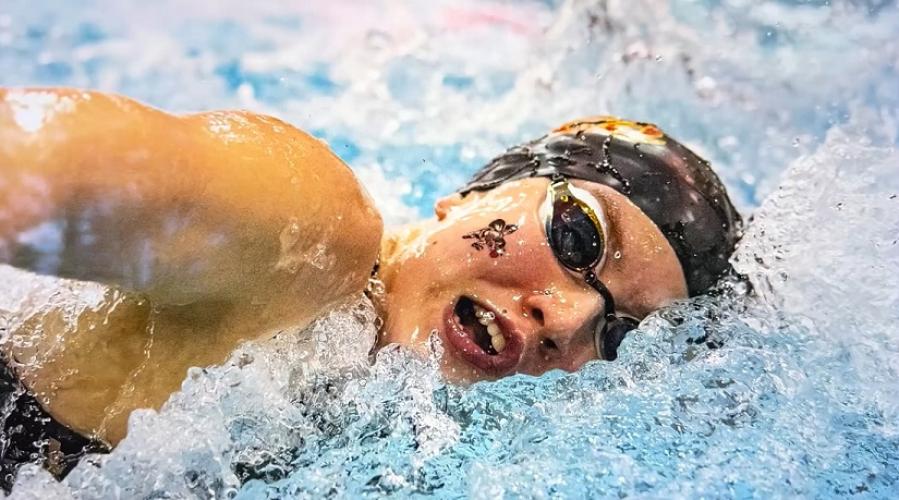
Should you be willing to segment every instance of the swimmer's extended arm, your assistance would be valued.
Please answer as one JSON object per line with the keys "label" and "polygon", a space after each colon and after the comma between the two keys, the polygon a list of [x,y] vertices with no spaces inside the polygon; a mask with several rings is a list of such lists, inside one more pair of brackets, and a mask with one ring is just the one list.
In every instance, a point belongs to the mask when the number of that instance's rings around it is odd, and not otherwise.
{"label": "swimmer's extended arm", "polygon": [[189,367],[221,363],[240,342],[269,335],[281,328],[301,327],[335,304],[358,296],[364,288],[378,252],[382,221],[350,170],[319,141],[277,119],[246,112],[219,112],[174,116],[122,97],[64,89],[0,90],[0,262],[41,273],[113,285],[139,295],[107,291],[99,306],[83,310],[58,304],[79,303],[77,287],[59,285],[54,306],[38,306],[0,344],[4,357],[15,360],[19,377],[56,419],[77,431],[115,443],[124,436],[128,414],[137,407],[158,408],[181,383]]}
{"label": "swimmer's extended arm", "polygon": [[111,284],[147,294],[155,304],[187,304],[198,302],[270,304],[267,312],[291,321],[290,307],[307,300],[326,302],[362,289],[375,257],[382,228],[379,215],[349,169],[319,141],[277,119],[247,112],[216,112],[177,116],[158,111],[123,97],[67,89],[0,90],[0,261],[47,274]]}

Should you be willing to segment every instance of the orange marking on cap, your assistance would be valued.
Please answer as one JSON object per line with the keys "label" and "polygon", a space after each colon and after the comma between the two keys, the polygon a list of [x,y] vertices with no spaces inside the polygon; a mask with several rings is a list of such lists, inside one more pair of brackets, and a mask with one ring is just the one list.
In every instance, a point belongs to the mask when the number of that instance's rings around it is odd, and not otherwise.
{"label": "orange marking on cap", "polygon": [[612,135],[617,138],[633,143],[644,143],[661,145],[665,144],[664,134],[659,128],[652,124],[621,119],[610,115],[600,115],[581,119],[568,122],[553,130],[552,133],[561,134],[574,134],[593,131]]}
{"label": "orange marking on cap", "polygon": [[569,133],[589,130],[608,122],[612,121],[616,121],[620,120],[616,117],[608,115],[599,115],[595,116],[591,116],[567,122],[556,128],[551,132],[558,133]]}
{"label": "orange marking on cap", "polygon": [[648,124],[643,127],[642,131],[645,135],[658,138],[662,137],[663,133],[655,125]]}

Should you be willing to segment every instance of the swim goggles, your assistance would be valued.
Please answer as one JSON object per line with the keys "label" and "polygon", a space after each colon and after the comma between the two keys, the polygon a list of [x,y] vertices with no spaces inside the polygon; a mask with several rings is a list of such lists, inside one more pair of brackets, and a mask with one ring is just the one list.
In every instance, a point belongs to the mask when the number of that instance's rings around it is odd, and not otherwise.
{"label": "swim goggles", "polygon": [[596,205],[594,197],[585,191],[573,186],[563,176],[552,176],[546,198],[540,210],[549,244],[560,263],[568,269],[583,274],[584,280],[600,294],[604,301],[604,310],[594,330],[594,342],[599,358],[606,360],[617,359],[617,349],[626,334],[638,326],[639,321],[630,316],[616,314],[614,298],[606,286],[598,279],[595,269],[604,264],[608,223],[602,209]]}

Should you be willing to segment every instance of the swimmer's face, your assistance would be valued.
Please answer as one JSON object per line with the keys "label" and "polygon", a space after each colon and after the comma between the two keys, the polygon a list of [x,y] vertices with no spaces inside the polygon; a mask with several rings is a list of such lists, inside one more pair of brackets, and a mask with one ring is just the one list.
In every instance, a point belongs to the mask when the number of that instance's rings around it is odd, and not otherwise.
{"label": "swimmer's face", "polygon": [[[405,228],[384,243],[381,275],[387,290],[383,306],[385,322],[382,344],[396,343],[423,348],[431,332],[436,332],[444,345],[443,370],[449,379],[463,382],[502,377],[513,373],[540,374],[552,369],[575,370],[590,360],[599,359],[592,335],[605,307],[601,295],[585,282],[583,274],[569,270],[558,259],[548,241],[541,207],[547,196],[548,179],[532,178],[509,182],[493,190],[446,197],[436,204],[436,218],[419,225]],[[586,191],[605,216],[605,258],[593,269],[615,298],[617,312],[639,318],[688,294],[681,266],[671,246],[653,222],[627,198],[609,187],[589,182],[573,180],[571,184]]]}

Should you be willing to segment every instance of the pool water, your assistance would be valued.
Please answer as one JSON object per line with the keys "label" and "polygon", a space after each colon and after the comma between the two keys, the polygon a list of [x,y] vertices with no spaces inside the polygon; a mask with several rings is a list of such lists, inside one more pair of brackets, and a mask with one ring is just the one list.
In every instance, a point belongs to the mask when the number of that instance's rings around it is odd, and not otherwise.
{"label": "pool water", "polygon": [[624,342],[616,363],[594,362],[575,374],[553,372],[539,378],[519,376],[466,388],[444,385],[437,372],[438,342],[427,359],[390,347],[369,362],[374,316],[364,301],[333,313],[305,332],[287,332],[272,341],[245,345],[223,366],[193,370],[162,411],[135,411],[127,437],[113,453],[86,461],[60,484],[36,467],[24,468],[11,496],[21,498],[235,498],[420,496],[492,498],[671,497],[829,497],[896,498],[899,494],[899,124],[899,7],[890,0],[692,0],[498,1],[450,0],[307,2],[292,7],[273,0],[198,2],[33,2],[6,0],[0,6],[0,85],[71,85],[120,92],[175,112],[240,107],[276,115],[322,138],[358,173],[391,224],[427,216],[435,198],[454,189],[492,154],[574,117],[605,112],[654,122],[714,162],[743,214],[753,216],[735,258],[736,269],[750,278],[754,294],[735,284],[724,296],[697,299],[654,314]]}

